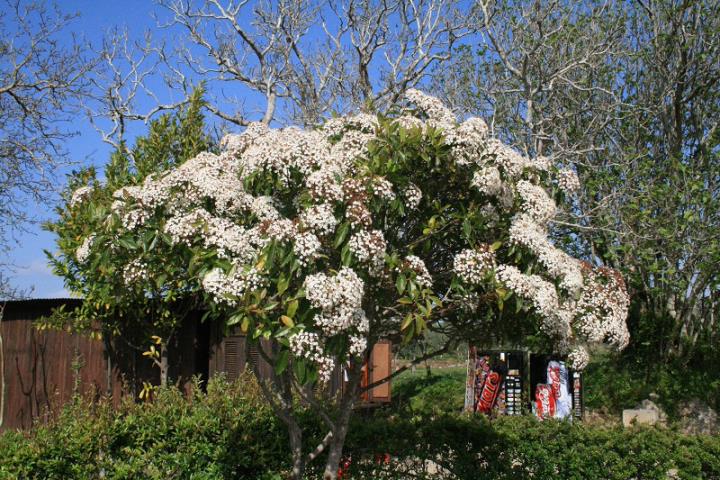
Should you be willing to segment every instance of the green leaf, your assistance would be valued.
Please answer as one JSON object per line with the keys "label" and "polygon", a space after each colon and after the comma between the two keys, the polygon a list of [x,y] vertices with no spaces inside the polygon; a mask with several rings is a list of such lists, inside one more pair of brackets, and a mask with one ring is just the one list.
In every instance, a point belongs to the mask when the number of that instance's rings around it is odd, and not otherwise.
{"label": "green leaf", "polygon": [[411,314],[407,314],[403,321],[401,325],[401,330],[404,330],[409,327],[408,326],[412,324],[413,320],[413,315]]}
{"label": "green leaf", "polygon": [[244,320],[246,318],[244,314],[240,313],[238,313],[229,317],[227,324],[228,326],[232,326],[237,324]]}
{"label": "green leaf", "polygon": [[396,280],[396,287],[398,292],[401,296],[404,292],[407,284],[407,280],[404,274],[399,274]]}
{"label": "green leaf", "polygon": [[290,302],[289,302],[287,307],[286,314],[289,318],[293,318],[298,308],[299,304],[298,300],[294,300]]}
{"label": "green leaf", "polygon": [[289,285],[289,279],[282,275],[279,280],[277,284],[277,290],[278,294],[282,295],[287,289]]}
{"label": "green leaf", "polygon": [[285,315],[282,315],[280,318],[281,321],[285,326],[290,327],[294,327],[295,324],[294,323],[291,318]]}
{"label": "green leaf", "polygon": [[277,358],[277,362],[275,366],[275,371],[277,375],[282,374],[286,370],[288,363],[289,359],[289,355],[287,350],[281,350]]}
{"label": "green leaf", "polygon": [[343,243],[348,234],[350,229],[350,225],[348,222],[344,222],[340,227],[337,232],[333,246],[337,248]]}

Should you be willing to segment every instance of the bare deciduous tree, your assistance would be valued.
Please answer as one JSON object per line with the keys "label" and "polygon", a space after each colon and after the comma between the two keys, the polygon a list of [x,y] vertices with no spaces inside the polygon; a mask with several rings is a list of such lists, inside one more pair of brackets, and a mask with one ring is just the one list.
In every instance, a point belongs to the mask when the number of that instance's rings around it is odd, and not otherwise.
{"label": "bare deciduous tree", "polygon": [[[243,127],[252,122],[310,125],[316,124],[333,112],[340,113],[363,108],[379,108],[394,104],[406,90],[425,80],[433,66],[450,59],[453,48],[469,31],[471,11],[459,9],[458,2],[442,0],[348,0],[341,2],[290,1],[268,2],[206,0],[199,2],[184,0],[159,0],[158,24],[173,36],[173,48],[147,37],[141,42],[131,42],[123,32],[111,31],[102,53],[105,67],[96,80],[97,102],[91,106],[94,116],[111,119],[111,126],[103,130],[104,140],[117,145],[122,141],[128,122],[135,120],[147,121],[158,111],[175,108],[185,102],[184,97],[162,103],[148,87],[152,75],[162,75],[167,85],[187,95],[194,84],[203,82],[207,85],[208,109],[227,126]],[[150,97],[153,107],[141,112],[138,106],[138,96]]]}
{"label": "bare deciduous tree", "polygon": [[[7,250],[12,240],[12,234],[23,228],[29,219],[27,210],[30,202],[46,200],[53,189],[53,172],[68,159],[64,142],[73,134],[67,123],[78,110],[80,100],[87,92],[86,76],[94,64],[84,54],[83,45],[68,34],[68,26],[77,16],[62,13],[59,9],[47,7],[43,2],[3,1],[0,10],[0,248]],[[2,295],[8,296],[7,283],[3,282]]]}

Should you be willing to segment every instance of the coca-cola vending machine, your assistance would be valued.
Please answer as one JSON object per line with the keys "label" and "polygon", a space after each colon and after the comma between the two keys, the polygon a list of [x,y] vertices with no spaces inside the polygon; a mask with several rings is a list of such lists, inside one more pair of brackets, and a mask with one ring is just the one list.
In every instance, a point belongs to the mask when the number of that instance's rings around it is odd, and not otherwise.
{"label": "coca-cola vending machine", "polygon": [[530,381],[531,389],[530,396],[533,400],[532,405],[532,411],[540,419],[554,418],[559,419],[568,419],[572,418],[581,420],[583,416],[582,385],[582,373],[572,371],[567,365],[564,358],[556,356],[532,354],[530,358]]}

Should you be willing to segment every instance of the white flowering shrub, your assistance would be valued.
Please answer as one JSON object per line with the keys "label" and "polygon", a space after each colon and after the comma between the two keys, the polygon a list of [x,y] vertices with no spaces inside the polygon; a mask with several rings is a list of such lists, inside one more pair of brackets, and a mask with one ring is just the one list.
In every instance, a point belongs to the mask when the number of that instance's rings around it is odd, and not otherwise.
{"label": "white flowering shrub", "polygon": [[[547,159],[530,159],[489,136],[484,121],[474,118],[461,122],[436,99],[414,90],[407,93],[408,105],[399,114],[382,117],[363,114],[337,118],[316,129],[274,129],[255,123],[240,134],[226,137],[218,154],[203,153],[161,172],[150,174],[139,184],[116,189],[111,207],[79,243],[72,261],[80,274],[94,267],[92,257],[102,251],[115,251],[120,261],[107,283],[148,296],[167,294],[166,283],[175,281],[173,297],[190,293],[228,325],[238,325],[253,338],[275,338],[283,350],[277,355],[279,372],[292,365],[301,382],[326,381],[337,364],[364,354],[364,350],[381,336],[408,341],[433,326],[452,327],[462,336],[461,327],[498,319],[510,326],[529,323],[558,350],[585,364],[583,344],[604,342],[621,349],[629,342],[625,321],[629,300],[621,277],[616,272],[580,261],[553,245],[548,234],[559,201],[579,188],[573,172],[555,170]],[[76,209],[93,192],[85,185],[72,194],[68,209]],[[515,308],[509,313],[504,306],[513,299]]]}

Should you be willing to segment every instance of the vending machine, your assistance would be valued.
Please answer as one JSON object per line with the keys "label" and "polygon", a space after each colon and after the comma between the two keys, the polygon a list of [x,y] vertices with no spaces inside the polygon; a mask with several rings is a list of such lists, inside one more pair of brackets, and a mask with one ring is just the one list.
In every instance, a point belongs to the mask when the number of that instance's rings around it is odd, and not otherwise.
{"label": "vending machine", "polygon": [[583,419],[583,386],[581,373],[570,370],[563,357],[545,354],[536,354],[521,350],[489,350],[471,346],[468,353],[467,376],[465,398],[465,411],[483,414],[488,416],[533,414],[542,419],[549,418],[563,419],[570,418],[579,420]]}
{"label": "vending machine", "polygon": [[526,396],[523,390],[524,383],[523,376],[525,360],[525,352],[517,351],[485,351],[470,346],[468,360],[468,369],[465,400],[465,410],[490,416],[507,415],[519,415],[523,413],[523,406]]}

